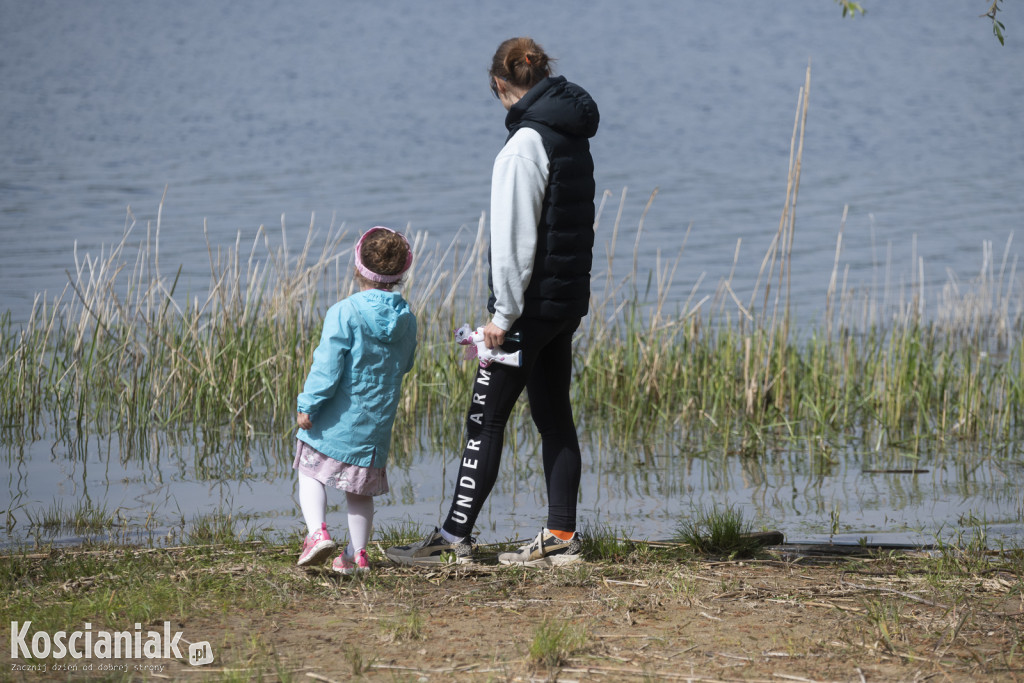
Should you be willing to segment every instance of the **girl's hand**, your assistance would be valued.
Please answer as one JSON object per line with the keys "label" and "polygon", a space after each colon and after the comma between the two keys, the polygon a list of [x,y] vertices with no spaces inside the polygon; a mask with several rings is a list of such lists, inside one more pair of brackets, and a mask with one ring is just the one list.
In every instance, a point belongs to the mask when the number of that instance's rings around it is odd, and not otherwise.
{"label": "girl's hand", "polygon": [[488,349],[493,349],[502,345],[505,338],[506,332],[492,322],[488,322],[483,330],[484,342]]}
{"label": "girl's hand", "polygon": [[311,417],[307,414],[302,412],[298,412],[296,421],[298,426],[303,429],[307,430],[311,429],[313,425]]}

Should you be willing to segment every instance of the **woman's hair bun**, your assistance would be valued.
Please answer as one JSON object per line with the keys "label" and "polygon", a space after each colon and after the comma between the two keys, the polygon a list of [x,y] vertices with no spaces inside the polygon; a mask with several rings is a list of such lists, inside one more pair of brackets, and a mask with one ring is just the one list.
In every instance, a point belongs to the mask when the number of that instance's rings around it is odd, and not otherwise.
{"label": "woman's hair bun", "polygon": [[528,37],[509,38],[500,45],[493,58],[490,73],[492,77],[504,80],[517,87],[528,89],[551,74],[551,59],[533,39]]}

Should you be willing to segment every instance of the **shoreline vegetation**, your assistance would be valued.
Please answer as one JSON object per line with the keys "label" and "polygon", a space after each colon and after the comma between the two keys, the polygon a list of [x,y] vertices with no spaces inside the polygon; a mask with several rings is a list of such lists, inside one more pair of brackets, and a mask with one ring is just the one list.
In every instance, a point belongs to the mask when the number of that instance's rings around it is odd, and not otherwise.
{"label": "shoreline vegetation", "polygon": [[[793,226],[782,226],[764,262],[758,288],[745,303],[725,280],[713,296],[672,306],[667,299],[677,264],[658,261],[646,288],[636,264],[621,280],[612,278],[622,209],[606,245],[607,273],[595,276],[593,304],[575,346],[574,404],[581,429],[624,451],[675,442],[756,458],[777,443],[815,441],[839,450],[852,437],[876,452],[893,446],[911,454],[961,445],[1008,459],[1024,435],[1024,335],[1020,334],[1024,298],[1014,269],[987,254],[984,271],[972,282],[949,281],[939,312],[929,319],[915,294],[894,303],[886,291],[888,317],[882,319],[879,293],[848,292],[840,288],[839,245],[823,324],[794,332],[786,292]],[[210,277],[207,292],[178,292],[181,268],[166,276],[159,260],[159,220],[141,236],[128,224],[120,241],[98,257],[77,254],[67,290],[50,302],[38,296],[27,323],[15,326],[8,311],[0,319],[0,440],[12,445],[54,435],[73,440],[89,434],[117,434],[126,458],[145,447],[147,433],[175,431],[221,440],[287,440],[293,426],[294,396],[318,339],[322,310],[352,292],[350,235],[330,228],[322,239],[312,222],[297,254],[289,251],[290,236],[283,226],[277,247],[261,226],[246,255],[241,234],[227,251],[209,245]],[[439,448],[459,439],[461,416],[449,409],[455,390],[466,385],[471,369],[452,344],[453,331],[484,308],[486,284],[486,248],[483,215],[475,236],[438,247],[422,232],[412,236],[418,257],[403,290],[420,319],[420,348],[413,371],[406,377],[396,430],[397,452],[426,419]],[[635,230],[637,245],[643,232],[642,220]]]}
{"label": "shoreline vegetation", "polygon": [[[575,345],[573,399],[582,441],[625,461],[648,463],[680,453],[763,459],[782,452],[804,453],[816,472],[826,473],[844,458],[863,458],[868,471],[914,471],[922,455],[968,470],[986,462],[1002,466],[1017,462],[1024,437],[1024,335],[1020,334],[1024,300],[1014,267],[986,252],[985,266],[974,282],[949,281],[936,314],[928,317],[914,289],[904,301],[888,293],[845,291],[839,271],[840,232],[823,325],[794,331],[786,291],[795,206],[784,212],[778,234],[765,256],[757,287],[742,300],[726,279],[712,296],[673,305],[668,296],[678,261],[658,263],[649,275],[638,272],[636,251],[643,234],[643,219],[630,231],[621,226],[625,190],[605,249],[604,273],[595,262],[594,302]],[[312,220],[295,253],[286,227],[274,238],[261,226],[247,251],[240,233],[230,249],[209,247],[209,285],[205,292],[179,290],[182,267],[166,275],[159,259],[160,217],[140,235],[129,221],[120,241],[98,256],[76,254],[68,288],[51,302],[39,296],[26,324],[13,325],[9,311],[0,317],[0,442],[15,461],[23,444],[47,438],[66,444],[69,452],[84,452],[89,439],[101,434],[113,458],[145,460],[163,440],[196,446],[196,470],[212,478],[244,471],[259,453],[288,453],[293,433],[294,397],[318,340],[322,311],[353,291],[350,234],[332,227],[322,237]],[[392,454],[397,465],[408,464],[413,450],[457,451],[463,428],[461,411],[450,409],[474,371],[453,342],[452,331],[484,310],[487,266],[484,215],[474,235],[436,246],[424,232],[411,235],[418,256],[402,290],[419,316],[420,345],[414,368],[405,380]],[[87,500],[70,510],[24,511],[16,499],[5,510],[8,533],[20,519],[36,530],[129,524]],[[627,232],[634,241],[632,267],[617,277],[616,242]],[[534,447],[531,429],[514,431],[509,447]],[[142,536],[164,523],[148,518],[139,531]],[[512,424],[529,424],[524,403]],[[598,214],[599,228],[610,194],[604,194]]]}
{"label": "shoreline vegetation", "polygon": [[[862,471],[915,472],[922,457],[968,470],[987,463],[1002,468],[1018,461],[1024,434],[1024,337],[1020,333],[1024,300],[1014,271],[990,256],[975,282],[949,282],[947,304],[929,319],[915,297],[887,305],[890,317],[880,321],[878,295],[844,291],[838,284],[839,244],[824,325],[794,332],[785,295],[790,237],[785,217],[748,304],[723,280],[714,296],[672,307],[668,299],[676,264],[659,262],[645,287],[635,264],[644,219],[635,227],[633,266],[623,277],[613,277],[622,203],[605,247],[606,271],[595,277],[593,306],[575,346],[573,400],[583,443],[614,458],[651,465],[674,454],[764,460],[785,452],[803,454],[815,472],[826,474],[845,458],[862,458]],[[352,292],[350,235],[330,228],[322,238],[312,220],[296,254],[283,224],[276,247],[262,226],[246,253],[241,233],[231,249],[209,246],[210,282],[206,292],[179,292],[180,266],[168,277],[160,267],[159,220],[140,237],[129,222],[120,241],[98,257],[77,254],[69,288],[52,302],[39,297],[27,323],[13,326],[9,313],[0,318],[0,439],[15,462],[23,444],[50,437],[83,454],[91,439],[101,435],[111,458],[145,460],[159,450],[161,441],[195,446],[196,476],[220,478],[246,472],[254,458],[289,452],[294,426],[294,397],[319,336],[322,310]],[[471,239],[456,239],[442,249],[421,232],[411,236],[418,256],[403,290],[419,317],[420,345],[414,368],[406,378],[394,436],[393,461],[407,466],[414,451],[457,452],[463,428],[461,411],[451,409],[474,372],[452,340],[453,331],[484,308],[487,266],[484,216]],[[88,500],[68,509],[26,510],[14,499],[6,511],[7,530],[24,521],[37,542],[63,528],[83,537],[99,531],[109,539],[150,538],[167,520],[125,520]],[[514,428],[511,449],[535,447],[532,430]],[[524,402],[512,424],[530,425]],[[186,534],[185,518],[167,542]]]}
{"label": "shoreline vegetation", "polygon": [[[0,563],[1,620],[16,624],[24,647],[13,651],[5,680],[76,680],[84,676],[114,681],[151,680],[404,681],[441,680],[492,681],[577,680],[638,681],[859,681],[882,680],[1015,681],[1023,674],[1024,556],[1020,551],[993,553],[946,544],[933,552],[867,551],[856,557],[797,557],[766,547],[740,559],[704,554],[683,543],[632,542],[597,532],[586,538],[587,562],[549,571],[501,565],[494,559],[509,543],[478,547],[478,563],[427,568],[394,566],[380,549],[404,537],[405,530],[383,529],[371,550],[372,572],[347,578],[323,569],[295,568],[295,545],[235,534],[227,524],[218,534],[194,533],[182,547],[147,548],[104,545],[7,554]],[[74,659],[41,650],[49,640],[84,628],[99,642],[101,632],[133,631],[137,634],[181,633],[181,656]],[[188,664],[188,645],[209,642],[214,660],[201,667]]]}

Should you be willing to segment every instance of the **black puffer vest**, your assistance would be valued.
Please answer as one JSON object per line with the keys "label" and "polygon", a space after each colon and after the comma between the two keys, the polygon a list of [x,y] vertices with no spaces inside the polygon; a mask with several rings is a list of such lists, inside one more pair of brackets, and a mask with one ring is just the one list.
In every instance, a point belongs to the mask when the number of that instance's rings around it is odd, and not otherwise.
{"label": "black puffer vest", "polygon": [[[546,319],[559,319],[585,316],[588,311],[590,295],[590,275],[593,257],[595,206],[594,167],[588,140],[596,134],[599,118],[598,106],[585,90],[560,76],[546,78],[528,91],[508,112],[506,122],[510,138],[522,127],[532,128],[540,134],[550,162],[549,182],[543,200],[533,272],[525,294],[523,317]],[[495,299],[492,292],[487,308],[494,314]]]}

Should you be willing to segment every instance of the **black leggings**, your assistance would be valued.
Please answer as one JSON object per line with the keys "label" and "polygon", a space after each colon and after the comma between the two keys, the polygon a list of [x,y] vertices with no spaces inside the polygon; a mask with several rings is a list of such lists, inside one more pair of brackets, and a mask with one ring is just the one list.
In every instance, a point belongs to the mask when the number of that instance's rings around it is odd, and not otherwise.
{"label": "black leggings", "polygon": [[522,390],[526,388],[532,417],[541,435],[543,464],[548,496],[548,529],[576,531],[576,506],[581,474],[581,454],[569,397],[572,368],[571,339],[580,322],[579,318],[562,321],[519,319],[509,332],[521,334],[521,342],[506,341],[502,347],[507,351],[522,350],[522,366],[517,368],[495,363],[477,370],[467,421],[467,440],[460,464],[453,503],[443,526],[444,530],[456,536],[470,536],[477,517],[498,476],[506,423]]}

